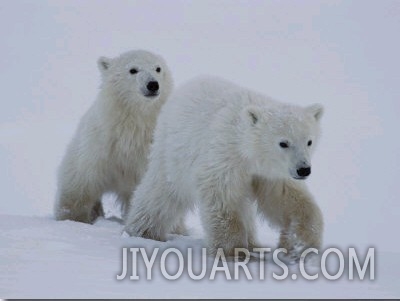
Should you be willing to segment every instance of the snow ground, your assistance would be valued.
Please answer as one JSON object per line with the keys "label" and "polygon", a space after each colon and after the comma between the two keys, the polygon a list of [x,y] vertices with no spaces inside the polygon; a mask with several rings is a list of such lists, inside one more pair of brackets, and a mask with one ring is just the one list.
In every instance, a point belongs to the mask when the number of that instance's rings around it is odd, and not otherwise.
{"label": "snow ground", "polygon": [[[400,4],[399,0],[233,1],[218,0],[186,1],[174,0],[118,1],[40,0],[2,0],[0,4],[0,58],[2,69],[0,73],[1,108],[0,113],[0,298],[70,298],[75,297],[102,298],[175,297],[298,298],[345,298],[400,297],[400,241],[397,237],[400,226],[399,186],[400,162],[399,118],[400,112],[400,39]],[[302,105],[318,102],[326,106],[322,122],[323,135],[313,160],[313,174],[307,182],[324,215],[325,225],[324,243],[326,247],[355,248],[361,253],[369,247],[376,247],[376,280],[348,281],[345,276],[336,281],[307,281],[303,279],[278,281],[267,277],[264,281],[243,279],[227,281],[220,277],[214,280],[194,281],[185,276],[175,281],[165,280],[156,270],[154,280],[117,281],[116,276],[120,271],[122,247],[144,246],[148,248],[176,246],[183,250],[190,246],[200,248],[203,244],[203,235],[197,216],[193,215],[187,219],[193,233],[188,237],[171,236],[171,241],[164,243],[120,236],[122,225],[112,220],[100,220],[94,225],[54,221],[51,217],[56,185],[56,169],[80,118],[93,101],[99,85],[99,73],[95,63],[99,56],[113,57],[124,51],[139,48],[151,50],[164,56],[172,71],[177,85],[199,74],[217,75],[280,100]],[[258,229],[260,241],[275,244],[277,235],[260,221]],[[249,264],[253,275],[257,273],[258,262]],[[116,210],[107,199],[111,214]],[[274,269],[269,262],[266,268]]]}
{"label": "snow ground", "polygon": [[[399,266],[400,260],[399,255],[388,252],[378,253],[375,280],[348,280],[346,269],[340,280],[330,281],[322,277],[314,281],[307,281],[300,277],[296,280],[288,279],[279,281],[272,278],[272,271],[281,274],[281,270],[271,263],[267,263],[265,268],[266,276],[265,280],[259,280],[259,262],[252,262],[248,264],[253,280],[247,280],[242,273],[239,280],[226,280],[223,273],[219,272],[214,280],[209,280],[208,272],[203,280],[191,280],[185,272],[178,280],[167,280],[161,275],[158,258],[154,267],[152,280],[145,280],[144,266],[140,266],[140,280],[116,280],[116,275],[121,273],[121,256],[123,247],[145,247],[151,250],[156,247],[163,249],[169,247],[176,247],[183,251],[189,247],[200,249],[203,244],[199,228],[191,230],[198,233],[188,237],[172,236],[168,242],[159,242],[137,238],[121,237],[122,225],[116,221],[103,219],[98,220],[93,226],[69,221],[57,222],[50,217],[29,217],[2,215],[0,219],[0,242],[0,294],[5,298],[189,298],[230,298],[334,298],[398,298],[400,291],[398,284],[400,273],[394,266]],[[176,262],[170,258],[167,262],[172,274],[176,267]],[[195,267],[200,261],[200,255],[194,257]],[[296,266],[292,266],[289,275],[298,271]],[[333,275],[336,270],[332,261]],[[314,274],[317,268],[308,272]]]}

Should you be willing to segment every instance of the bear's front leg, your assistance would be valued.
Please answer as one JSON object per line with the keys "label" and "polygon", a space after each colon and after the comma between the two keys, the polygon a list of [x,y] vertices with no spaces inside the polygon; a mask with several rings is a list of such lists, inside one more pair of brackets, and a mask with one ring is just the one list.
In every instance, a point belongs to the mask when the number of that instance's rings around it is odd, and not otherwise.
{"label": "bear's front leg", "polygon": [[228,210],[224,209],[220,210],[216,210],[216,208],[207,208],[202,215],[203,225],[206,230],[209,249],[209,253],[212,255],[216,254],[219,248],[222,248],[226,257],[235,257],[235,248],[248,248],[247,234],[243,223],[240,216],[240,213],[235,210]]}
{"label": "bear's front leg", "polygon": [[[240,188],[236,187],[217,187],[213,186],[202,190],[200,207],[203,226],[206,232],[210,255],[215,255],[220,247],[224,250],[224,255],[228,258],[232,258],[236,256],[235,251],[236,248],[243,248],[248,249],[248,224],[244,218],[251,216],[250,208],[251,206],[241,192]],[[239,257],[245,254],[241,252]]]}
{"label": "bear's front leg", "polygon": [[300,258],[304,250],[308,248],[313,248],[320,249],[322,243],[323,223],[322,213],[304,184],[291,181],[288,181],[283,184],[285,208],[284,221],[284,225],[281,231],[279,246],[280,247],[287,249],[289,258],[296,261]]}
{"label": "bear's front leg", "polygon": [[314,201],[312,196],[308,191],[305,183],[299,182],[294,180],[278,181],[272,183],[262,182],[259,178],[256,186],[255,184],[257,197],[259,201],[260,208],[270,221],[281,229],[279,247],[287,250],[287,256],[290,261],[295,261],[299,260],[304,250],[308,248],[314,248],[319,249],[322,243],[323,225],[323,219],[321,211]]}

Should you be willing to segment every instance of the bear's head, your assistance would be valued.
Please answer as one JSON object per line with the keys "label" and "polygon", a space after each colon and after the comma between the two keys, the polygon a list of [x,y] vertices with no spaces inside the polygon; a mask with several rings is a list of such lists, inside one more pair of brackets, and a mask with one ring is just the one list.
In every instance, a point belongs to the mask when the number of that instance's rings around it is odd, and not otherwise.
{"label": "bear's head", "polygon": [[274,104],[265,106],[255,105],[250,105],[244,109],[242,116],[246,124],[245,131],[246,156],[254,163],[253,172],[259,175],[272,178],[283,178],[306,179],[311,173],[311,156],[318,141],[320,130],[319,122],[323,114],[323,108],[321,104],[316,104],[306,107],[301,107],[290,105]]}
{"label": "bear's head", "polygon": [[122,54],[115,58],[100,57],[98,60],[98,66],[102,75],[102,88],[120,101],[125,101],[129,103],[142,104],[151,104],[160,99],[165,100],[172,90],[173,84],[172,76],[166,63],[162,57],[147,51],[141,50],[134,50]]}

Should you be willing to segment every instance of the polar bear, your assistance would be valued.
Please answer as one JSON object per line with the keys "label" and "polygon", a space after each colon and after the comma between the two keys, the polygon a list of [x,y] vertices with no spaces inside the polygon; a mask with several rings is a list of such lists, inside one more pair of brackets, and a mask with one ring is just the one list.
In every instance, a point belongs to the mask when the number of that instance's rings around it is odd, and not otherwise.
{"label": "polar bear", "polygon": [[101,203],[101,198],[104,193],[111,192],[116,193],[121,204],[123,216],[127,209],[133,190],[141,179],[147,167],[147,159],[157,117],[162,106],[171,92],[173,85],[171,74],[163,58],[155,54],[142,50],[134,50],[122,54],[115,58],[100,57],[97,62],[102,76],[102,82],[99,94],[96,100],[83,117],[72,140],[69,145],[58,171],[58,188],[54,210],[57,221],[68,219],[81,222],[92,223],[98,216],[103,214]]}
{"label": "polar bear", "polygon": [[319,123],[324,108],[319,104],[303,107],[277,102],[260,94],[215,77],[202,77],[193,80],[174,92],[160,113],[150,154],[150,163],[141,183],[136,189],[131,207],[126,220],[125,231],[130,235],[164,241],[168,232],[184,228],[183,220],[186,212],[198,204],[210,252],[214,255],[220,247],[226,256],[234,256],[234,248],[252,248],[256,246],[254,206],[273,225],[279,227],[281,232],[279,246],[286,249],[290,258],[297,260],[304,248],[321,246],[323,223],[321,211],[315,203],[304,182],[311,172],[311,155],[318,141],[320,129]]}

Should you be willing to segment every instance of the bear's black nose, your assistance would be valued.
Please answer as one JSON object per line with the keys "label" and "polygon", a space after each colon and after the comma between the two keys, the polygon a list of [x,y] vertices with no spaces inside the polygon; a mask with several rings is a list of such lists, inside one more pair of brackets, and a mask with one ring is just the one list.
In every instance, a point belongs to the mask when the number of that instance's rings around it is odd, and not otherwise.
{"label": "bear's black nose", "polygon": [[301,177],[305,177],[310,175],[311,173],[311,168],[309,167],[305,167],[307,168],[302,167],[302,168],[297,169],[297,174]]}
{"label": "bear's black nose", "polygon": [[147,89],[152,92],[155,92],[159,90],[159,85],[157,81],[150,81],[147,85]]}

